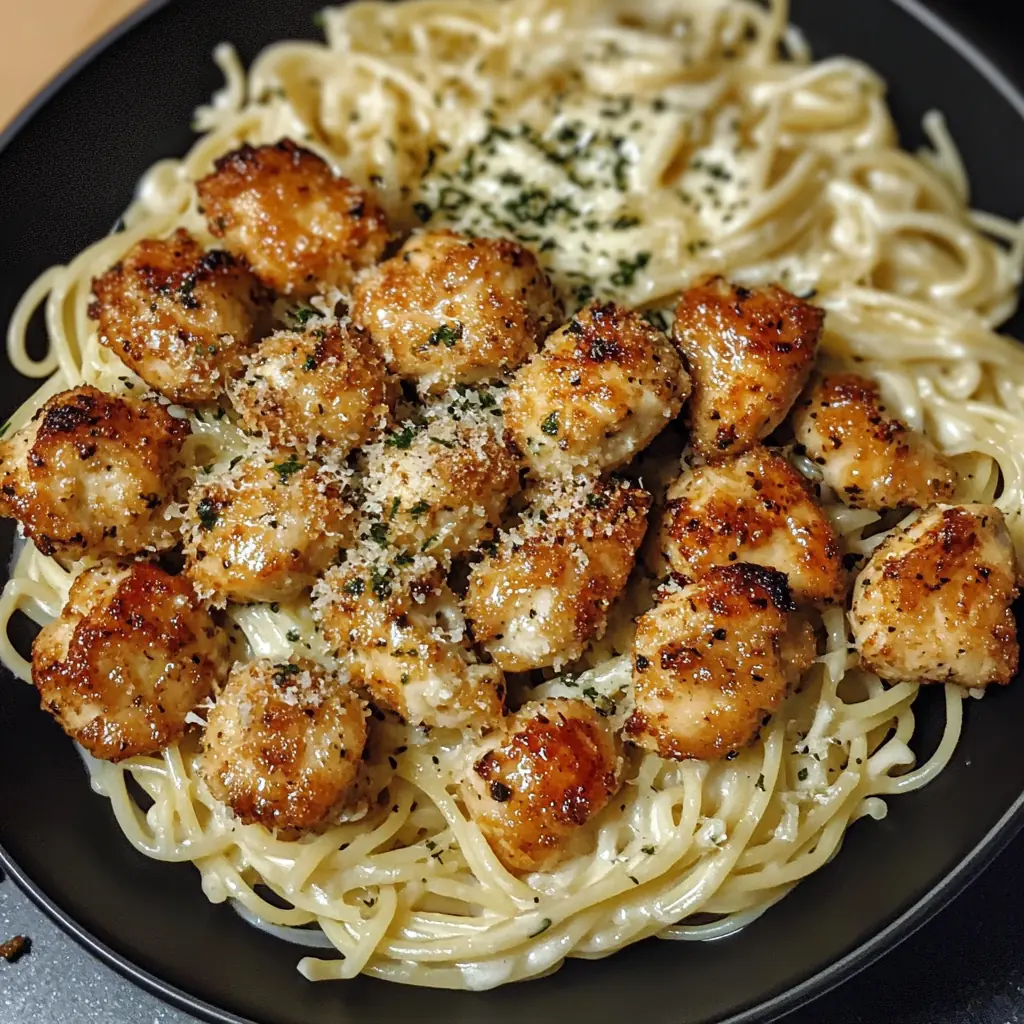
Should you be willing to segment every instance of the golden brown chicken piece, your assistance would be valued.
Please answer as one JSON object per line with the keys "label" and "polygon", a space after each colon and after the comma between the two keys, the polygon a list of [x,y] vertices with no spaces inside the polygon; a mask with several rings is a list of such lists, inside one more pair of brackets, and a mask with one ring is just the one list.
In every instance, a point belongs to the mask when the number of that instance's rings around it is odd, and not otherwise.
{"label": "golden brown chicken piece", "polygon": [[651,497],[646,491],[626,481],[601,481],[594,483],[570,482],[565,488],[554,486],[539,493],[524,513],[520,525],[501,532],[495,548],[471,573],[465,607],[475,637],[505,671],[516,672],[571,662],[581,655],[588,642],[604,634],[609,608],[624,589],[646,529]]}
{"label": "golden brown chicken piece", "polygon": [[676,343],[686,357],[693,382],[693,393],[686,410],[694,447],[709,459],[740,453],[773,431],[785,418],[812,371],[825,312],[776,286],[750,289],[714,277],[684,292],[677,305],[674,333]]}
{"label": "golden brown chicken piece", "polygon": [[625,724],[625,735],[638,745],[673,760],[724,758],[756,739],[759,731],[815,656],[815,639],[810,625],[797,615],[783,574],[759,565],[739,563],[717,568],[666,599],[638,620],[634,649],[635,710]]}
{"label": "golden brown chicken piece", "polygon": [[212,234],[225,242],[229,250],[244,257],[257,275],[280,294],[308,297],[332,287],[343,288],[350,285],[357,271],[378,261],[390,237],[386,217],[375,196],[334,173],[323,159],[286,138],[275,144],[256,147],[246,145],[216,160],[214,172],[196,183],[199,200]]}
{"label": "golden brown chicken piece", "polygon": [[892,531],[856,579],[850,620],[854,637],[863,665],[886,680],[918,682],[949,682],[971,687],[1010,682],[1018,668],[1019,648],[1011,605],[1018,595],[1016,556],[1001,512],[992,505],[938,506],[926,511],[909,528]]}
{"label": "golden brown chicken piece", "polygon": [[634,312],[609,303],[593,305],[583,310],[547,339],[544,349],[517,372],[504,403],[505,425],[535,476],[544,479],[561,479],[577,472],[595,476],[626,463],[647,446],[677,415],[690,390],[690,380],[670,339]]}
{"label": "golden brown chicken piece", "polygon": [[236,817],[247,824],[259,823],[269,829],[308,830],[326,822],[342,802],[354,780],[367,738],[366,709],[353,690],[336,675],[308,660],[277,663],[264,659],[235,666],[208,717],[199,765],[212,795],[232,809]]}
{"label": "golden brown chicken piece", "polygon": [[547,871],[585,845],[584,828],[607,804],[620,787],[623,761],[608,723],[585,701],[557,698],[527,703],[474,750],[472,768],[467,772],[461,790],[467,810],[504,866],[514,872]]}
{"label": "golden brown chicken piece", "polygon": [[228,640],[199,601],[185,576],[172,576],[153,564],[137,563],[130,565],[105,565],[87,570],[76,579],[60,617],[43,628],[33,644],[32,675],[44,707],[57,718],[65,732],[96,757],[113,761],[159,751],[184,733],[187,714],[210,695],[228,673]]}
{"label": "golden brown chicken piece", "polygon": [[397,381],[390,376],[379,353],[365,332],[346,322],[320,321],[303,332],[279,331],[265,340],[250,360],[245,375],[229,392],[248,432],[262,435],[274,447],[331,449],[339,458],[374,437],[387,426],[397,394]]}
{"label": "golden brown chicken piece", "polygon": [[242,373],[242,359],[263,333],[267,322],[263,289],[246,267],[225,251],[206,251],[182,228],[167,239],[143,239],[130,249],[120,261],[93,281],[94,300],[88,314],[99,323],[99,340],[152,387],[175,402],[188,405],[217,401],[229,381]]}
{"label": "golden brown chicken piece", "polygon": [[419,555],[412,566],[402,569],[379,564],[348,562],[329,571],[313,589],[314,612],[326,640],[351,667],[354,682],[367,688],[374,703],[403,717],[409,724],[442,727],[482,729],[493,725],[503,714],[505,689],[502,673],[496,665],[480,664],[469,643],[459,601],[439,576],[419,564],[431,561]]}
{"label": "golden brown chicken piece", "polygon": [[293,452],[258,451],[222,475],[200,480],[191,491],[184,524],[186,571],[200,594],[221,608],[228,601],[241,603],[282,601],[294,597],[314,583],[317,577],[335,562],[340,551],[351,545],[355,537],[354,511],[344,498],[345,483],[336,472]]}
{"label": "golden brown chicken piece", "polygon": [[177,542],[177,525],[169,507],[177,497],[180,450],[191,429],[187,420],[174,418],[157,402],[107,394],[85,384],[49,398],[25,426],[0,446],[0,514],[15,517],[43,554],[53,556],[65,568],[87,553],[99,558],[167,549]]}
{"label": "golden brown chicken piece", "polygon": [[716,566],[748,561],[784,572],[797,602],[826,603],[842,599],[847,589],[839,541],[829,520],[813,498],[804,479],[784,457],[759,445],[745,453],[684,471],[670,487],[659,533],[654,538],[655,571],[667,569],[691,580],[698,579]]}
{"label": "golden brown chicken piece", "polygon": [[364,276],[353,291],[352,318],[369,330],[396,374],[416,381],[422,391],[441,391],[454,383],[471,383],[497,378],[521,365],[533,353],[551,325],[557,321],[560,311],[549,281],[531,251],[509,239],[469,238],[447,230],[413,235],[397,255]]}
{"label": "golden brown chicken piece", "polygon": [[795,407],[792,420],[796,440],[820,469],[824,480],[847,506],[879,510],[906,506],[921,507],[953,495],[957,481],[954,468],[924,436],[910,429],[897,419],[888,416],[876,381],[853,374],[832,374],[821,379]]}
{"label": "golden brown chicken piece", "polygon": [[407,422],[368,452],[363,510],[368,513],[362,525],[362,532],[392,547],[411,553],[425,553],[446,561],[492,537],[508,500],[519,490],[519,464],[487,426],[445,419],[418,428]]}

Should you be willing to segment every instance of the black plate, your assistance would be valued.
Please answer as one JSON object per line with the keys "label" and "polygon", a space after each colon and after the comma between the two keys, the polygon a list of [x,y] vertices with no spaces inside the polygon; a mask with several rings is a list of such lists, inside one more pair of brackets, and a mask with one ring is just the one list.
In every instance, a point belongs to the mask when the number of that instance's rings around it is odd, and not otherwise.
{"label": "black plate", "polygon": [[[833,986],[909,933],[963,887],[1014,833],[1024,817],[1024,757],[1020,756],[1019,723],[1024,720],[1024,684],[1018,683],[979,702],[967,701],[965,737],[950,767],[929,788],[891,801],[887,820],[856,824],[837,858],[740,935],[711,944],[642,943],[598,964],[575,960],[551,978],[484,994],[420,991],[370,980],[312,985],[295,973],[297,949],[247,927],[229,908],[208,904],[191,865],[166,866],[137,854],[123,838],[104,800],[91,794],[78,756],[28,687],[4,678],[0,687],[0,861],[34,899],[87,947],[139,982],[201,1017],[216,1021],[256,1020],[265,1024],[336,1024],[414,1019],[421,1021],[644,1020],[647,1024],[766,1020]],[[7,133],[0,158],[0,322],[5,324],[22,290],[49,264],[67,260],[109,228],[129,201],[137,178],[151,162],[187,149],[191,112],[221,83],[208,55],[216,42],[230,38],[246,61],[274,39],[314,35],[311,2],[179,0],[154,4],[86,58]],[[891,83],[893,106],[908,147],[920,143],[919,118],[932,106],[943,110],[965,154],[978,206],[1016,217],[1023,213],[1018,170],[1024,166],[1024,101],[961,39],[910,0],[793,0],[793,15],[819,55],[850,52],[877,67]],[[13,409],[32,389],[4,363],[2,408]],[[937,701],[921,703],[921,749],[935,741]],[[5,564],[12,532],[4,532],[0,555]]]}

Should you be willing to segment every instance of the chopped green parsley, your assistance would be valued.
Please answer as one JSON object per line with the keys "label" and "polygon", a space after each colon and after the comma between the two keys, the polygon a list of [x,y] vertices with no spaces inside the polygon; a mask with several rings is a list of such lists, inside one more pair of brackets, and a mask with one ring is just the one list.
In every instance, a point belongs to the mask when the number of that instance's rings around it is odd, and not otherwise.
{"label": "chopped green parsley", "polygon": [[610,282],[614,285],[622,287],[631,286],[635,281],[637,273],[649,264],[651,257],[651,252],[643,251],[637,253],[633,260],[618,260],[618,270],[610,278]]}
{"label": "chopped green parsley", "polygon": [[402,430],[387,437],[384,441],[385,447],[403,450],[409,449],[416,434],[415,428],[411,425],[405,425]]}
{"label": "chopped green parsley", "polygon": [[278,473],[281,484],[287,484],[292,476],[303,468],[304,464],[299,461],[293,452],[285,462],[279,463],[274,465],[274,469]]}
{"label": "chopped green parsley", "polygon": [[558,411],[553,411],[547,416],[541,424],[540,428],[543,433],[549,436],[557,436],[559,431],[559,415]]}
{"label": "chopped green parsley", "polygon": [[464,331],[463,325],[458,322],[453,325],[449,324],[443,324],[434,330],[428,338],[428,343],[433,346],[443,344],[449,348],[454,347],[463,335]]}
{"label": "chopped green parsley", "polygon": [[303,326],[311,319],[321,316],[317,309],[311,307],[302,307],[291,312],[290,317],[298,326]]}
{"label": "chopped green parsley", "polygon": [[213,528],[219,518],[219,510],[215,501],[208,497],[203,497],[197,504],[196,509],[196,513],[200,523],[203,528],[208,530]]}

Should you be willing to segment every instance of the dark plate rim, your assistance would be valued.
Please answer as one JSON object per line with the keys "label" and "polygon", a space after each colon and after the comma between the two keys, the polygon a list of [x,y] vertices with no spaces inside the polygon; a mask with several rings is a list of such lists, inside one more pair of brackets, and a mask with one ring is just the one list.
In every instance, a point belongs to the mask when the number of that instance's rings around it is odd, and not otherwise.
{"label": "dark plate rim", "polygon": [[[955,868],[935,883],[926,893],[868,940],[790,988],[723,1020],[719,1024],[766,1024],[832,990],[908,938],[968,887],[1024,827],[1024,792]],[[172,1005],[212,1024],[252,1024],[256,1022],[219,1008],[159,978],[109,946],[77,922],[39,887],[0,844],[0,867],[29,899],[82,947],[124,977]],[[66,65],[23,107],[0,136],[0,157],[31,119],[88,65],[133,28],[169,4],[173,0],[149,0],[117,24]],[[979,48],[921,0],[890,0],[972,66],[1024,121],[1024,94]]]}

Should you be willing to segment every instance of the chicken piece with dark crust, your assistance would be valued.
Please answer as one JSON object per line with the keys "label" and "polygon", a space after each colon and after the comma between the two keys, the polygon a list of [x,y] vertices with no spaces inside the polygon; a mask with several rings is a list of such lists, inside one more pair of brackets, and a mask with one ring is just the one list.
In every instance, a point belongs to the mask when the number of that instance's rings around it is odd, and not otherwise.
{"label": "chicken piece with dark crust", "polygon": [[938,506],[926,511],[907,529],[897,529],[878,547],[856,580],[850,619],[855,642],[864,666],[888,681],[949,682],[971,687],[1010,683],[1017,671],[1020,650],[1011,606],[1018,594],[1016,557],[1002,513],[992,505]]}
{"label": "chicken piece with dark crust", "polygon": [[745,288],[714,277],[684,292],[677,305],[674,332],[675,342],[687,359],[694,389],[686,410],[693,446],[708,459],[740,453],[771,433],[784,419],[803,388],[813,368],[825,312],[778,287]]}
{"label": "chicken piece with dark crust", "polygon": [[46,710],[50,711],[68,734],[95,757],[115,761],[137,755],[154,754],[176,740],[187,728],[186,716],[219,687],[228,670],[228,641],[184,576],[172,576],[153,564],[139,563],[128,565],[105,565],[85,571],[75,581],[60,617],[43,628],[33,644],[32,676]]}
{"label": "chicken piece with dark crust", "polygon": [[901,507],[922,507],[952,496],[958,483],[953,465],[921,434],[888,415],[877,382],[855,374],[834,374],[823,377],[797,405],[791,418],[796,439],[820,470],[824,481],[849,507],[879,510]]}
{"label": "chicken piece with dark crust", "polygon": [[623,761],[609,723],[584,701],[558,698],[527,703],[473,751],[473,762],[460,789],[468,811],[503,865],[513,872],[547,871],[582,847],[582,830],[605,807],[620,787]]}
{"label": "chicken piece with dark crust", "polygon": [[492,550],[471,572],[465,606],[475,637],[505,671],[517,672],[554,665],[559,666],[577,659],[590,641],[603,636],[611,606],[625,588],[647,526],[651,495],[634,483],[613,480],[594,483],[572,481],[564,486],[553,485],[538,493],[523,514],[521,523],[502,531]]}
{"label": "chicken piece with dark crust", "polygon": [[504,507],[519,490],[519,464],[487,424],[458,422],[448,416],[419,429],[408,423],[367,451],[364,510],[374,508],[373,516],[367,515],[360,530],[364,535],[381,537],[394,549],[430,555],[448,563],[455,556],[491,539],[498,527]]}
{"label": "chicken piece with dark crust", "polygon": [[795,601],[813,603],[829,603],[843,599],[847,583],[842,564],[840,542],[829,520],[812,496],[808,484],[786,458],[758,444],[746,453],[684,471],[669,489],[660,529],[654,539],[655,571],[667,569],[688,579],[699,579],[715,566],[750,561],[785,573]]}
{"label": "chicken piece with dark crust", "polygon": [[191,491],[183,528],[187,573],[200,593],[221,607],[228,601],[242,603],[284,601],[296,597],[335,562],[340,552],[355,540],[355,513],[344,497],[345,481],[333,470],[294,452],[257,452],[217,477],[200,479]]}
{"label": "chicken piece with dark crust", "polygon": [[245,266],[224,250],[206,251],[186,230],[180,229],[167,239],[144,239],[135,244],[115,265],[93,281],[94,302],[89,307],[89,316],[98,321],[99,340],[153,388],[175,402],[190,405],[217,401],[229,381],[242,373],[242,360],[262,335],[268,322],[263,288]]}
{"label": "chicken piece with dark crust", "polygon": [[633,676],[635,709],[625,724],[625,734],[632,742],[665,758],[714,760],[726,757],[755,740],[770,715],[777,710],[790,689],[815,656],[815,639],[810,625],[796,613],[783,573],[757,565],[739,563],[714,569],[697,582],[685,586],[639,619],[635,638]]}
{"label": "chicken piece with dark crust", "polygon": [[273,447],[332,450],[339,459],[379,434],[388,425],[397,395],[397,380],[390,376],[382,358],[366,332],[348,322],[314,321],[304,332],[278,331],[266,339],[249,361],[244,377],[233,385],[229,393],[248,433],[262,435]]}
{"label": "chicken piece with dark crust", "polygon": [[352,318],[369,330],[397,375],[417,382],[421,391],[441,391],[455,383],[474,383],[499,377],[517,368],[536,351],[538,344],[561,313],[550,284],[533,253],[509,239],[469,238],[447,230],[415,234],[398,254],[365,275],[353,291]]}
{"label": "chicken piece with dark crust", "polygon": [[269,829],[310,830],[326,822],[343,801],[355,778],[367,738],[366,708],[354,691],[335,674],[310,661],[273,662],[265,659],[235,666],[209,714],[198,765],[213,796],[230,807],[238,819],[248,824],[259,823]]}
{"label": "chicken piece with dark crust", "polygon": [[509,434],[536,478],[558,480],[577,473],[595,476],[631,461],[676,417],[690,390],[690,380],[670,339],[636,313],[611,303],[594,304],[579,313],[547,339],[544,348],[517,372],[504,401],[504,421]]}
{"label": "chicken piece with dark crust", "polygon": [[47,399],[28,424],[0,445],[0,513],[18,519],[25,533],[45,555],[52,556],[65,567],[86,554],[101,558],[164,550],[178,542],[174,502],[178,496],[181,446],[191,431],[187,420],[175,418],[156,401],[114,396],[85,384]]}
{"label": "chicken piece with dark crust", "polygon": [[231,251],[244,257],[261,280],[278,293],[306,298],[332,287],[348,287],[357,272],[379,260],[390,237],[386,217],[375,196],[335,173],[321,157],[285,138],[277,143],[255,147],[246,145],[217,159],[213,172],[197,183],[198,197],[212,235],[223,240]]}
{"label": "chicken piece with dark crust", "polygon": [[328,571],[313,590],[313,609],[324,637],[351,669],[354,682],[366,688],[376,706],[395,712],[412,725],[481,730],[491,727],[504,713],[505,681],[498,665],[480,663],[470,644],[459,602],[436,569],[428,571],[418,564],[429,560],[420,558],[407,568],[351,560]]}

